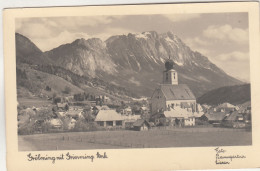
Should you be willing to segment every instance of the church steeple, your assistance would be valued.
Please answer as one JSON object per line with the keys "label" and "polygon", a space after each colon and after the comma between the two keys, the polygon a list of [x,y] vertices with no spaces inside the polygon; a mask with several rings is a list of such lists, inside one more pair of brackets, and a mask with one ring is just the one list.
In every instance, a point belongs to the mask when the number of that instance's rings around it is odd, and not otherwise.
{"label": "church steeple", "polygon": [[177,71],[176,71],[173,69],[175,64],[173,60],[170,59],[170,56],[169,58],[165,63],[165,69],[166,69],[163,73],[163,84],[179,85],[178,84],[178,76]]}

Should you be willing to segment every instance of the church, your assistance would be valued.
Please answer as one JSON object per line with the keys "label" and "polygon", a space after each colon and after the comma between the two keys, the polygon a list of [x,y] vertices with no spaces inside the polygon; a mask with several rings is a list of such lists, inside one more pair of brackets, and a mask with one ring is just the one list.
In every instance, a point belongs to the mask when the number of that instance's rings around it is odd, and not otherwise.
{"label": "church", "polygon": [[161,85],[153,92],[151,99],[151,113],[152,115],[165,112],[166,111],[170,111],[178,108],[185,109],[189,112],[192,113],[196,112],[197,105],[196,104],[196,99],[194,95],[187,85],[185,84],[179,84],[178,81],[178,74],[176,70],[174,70],[174,67],[175,63],[170,59],[165,62],[165,71],[163,71],[163,81]]}

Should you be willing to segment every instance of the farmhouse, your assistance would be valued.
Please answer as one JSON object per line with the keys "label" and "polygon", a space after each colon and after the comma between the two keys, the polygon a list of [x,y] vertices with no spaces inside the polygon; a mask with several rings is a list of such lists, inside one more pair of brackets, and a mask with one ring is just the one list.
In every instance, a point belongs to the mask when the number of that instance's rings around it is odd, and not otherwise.
{"label": "farmhouse", "polygon": [[124,118],[114,110],[100,110],[97,115],[95,121],[97,124],[103,127],[113,127],[117,126],[120,127],[124,127]]}
{"label": "farmhouse", "polygon": [[166,69],[163,73],[163,82],[160,86],[160,87],[156,89],[152,95],[151,100],[151,110],[152,114],[155,114],[164,111],[170,110],[170,108],[174,109],[174,107],[179,106],[183,108],[188,108],[188,110],[192,111],[196,111],[196,99],[194,95],[187,85],[183,84],[178,84],[178,73],[173,68],[174,63],[172,60],[168,60],[165,64],[165,69]]}
{"label": "farmhouse", "polygon": [[70,108],[65,114],[66,116],[72,118],[76,119],[76,120],[80,118],[84,118],[83,113],[83,109],[75,108]]}
{"label": "farmhouse", "polygon": [[136,121],[133,125],[134,130],[139,131],[144,131],[149,129],[150,127],[150,123],[147,121],[143,119],[140,119]]}
{"label": "farmhouse", "polygon": [[242,128],[246,126],[246,124],[251,122],[251,106],[250,102],[245,102],[247,103],[242,104],[238,110],[233,112],[229,115],[223,119],[223,125],[227,127]]}
{"label": "farmhouse", "polygon": [[221,124],[221,123],[227,114],[224,112],[215,112],[213,113],[207,113],[204,115],[208,118],[208,122],[214,125],[218,125]]}
{"label": "farmhouse", "polygon": [[123,117],[125,124],[125,128],[133,128],[133,126],[134,122],[135,122],[139,119],[141,119],[141,116],[139,115],[125,115],[121,116]]}

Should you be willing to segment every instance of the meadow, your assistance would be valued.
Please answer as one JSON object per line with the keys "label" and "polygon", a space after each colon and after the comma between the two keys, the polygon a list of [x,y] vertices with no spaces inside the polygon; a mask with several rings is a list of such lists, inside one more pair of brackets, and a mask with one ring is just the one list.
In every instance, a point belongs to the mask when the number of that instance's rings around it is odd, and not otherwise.
{"label": "meadow", "polygon": [[18,136],[19,151],[44,151],[59,150],[102,149],[114,149],[137,148],[155,148],[178,147],[191,147],[224,146],[244,146],[252,144],[252,133],[244,130],[223,128],[177,128],[173,129],[160,129],[145,131],[132,131],[128,130],[110,131],[82,132],[53,133],[47,134],[39,134]]}
{"label": "meadow", "polygon": [[32,106],[37,107],[48,106],[52,105],[52,101],[38,98],[39,97],[32,97],[30,98],[18,98],[19,106],[34,107]]}

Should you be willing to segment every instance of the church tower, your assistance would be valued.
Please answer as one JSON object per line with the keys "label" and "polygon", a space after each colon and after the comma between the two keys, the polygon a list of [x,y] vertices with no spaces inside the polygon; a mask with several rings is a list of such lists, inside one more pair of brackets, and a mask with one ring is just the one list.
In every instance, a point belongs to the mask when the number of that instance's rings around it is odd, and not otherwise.
{"label": "church tower", "polygon": [[166,69],[163,73],[163,84],[178,85],[178,76],[177,71],[174,70],[173,67],[175,64],[173,61],[174,60],[168,59],[165,63],[165,69]]}

